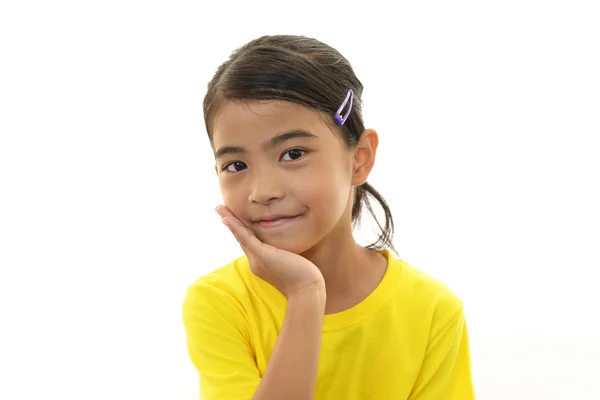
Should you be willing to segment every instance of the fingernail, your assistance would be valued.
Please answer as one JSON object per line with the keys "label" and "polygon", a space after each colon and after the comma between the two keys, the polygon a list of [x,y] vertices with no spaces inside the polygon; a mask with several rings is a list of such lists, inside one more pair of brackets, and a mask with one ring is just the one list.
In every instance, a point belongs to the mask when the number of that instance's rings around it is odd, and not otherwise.
{"label": "fingernail", "polygon": [[226,223],[224,219],[221,219],[221,221],[225,226],[231,230],[231,227]]}

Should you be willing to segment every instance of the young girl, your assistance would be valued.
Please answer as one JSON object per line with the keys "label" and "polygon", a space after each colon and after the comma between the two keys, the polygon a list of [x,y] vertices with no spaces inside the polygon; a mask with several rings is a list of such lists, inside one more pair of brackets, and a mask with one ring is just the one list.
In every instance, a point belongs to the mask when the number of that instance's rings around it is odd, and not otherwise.
{"label": "young girl", "polygon": [[[280,35],[257,38],[234,52],[219,68],[209,84],[204,103],[205,123],[216,160],[216,168],[224,203],[215,209],[242,247],[245,255],[198,279],[188,290],[182,310],[189,355],[199,373],[201,400],[254,400],[307,399],[354,400],[422,399],[473,400],[468,337],[461,300],[443,284],[392,255],[393,222],[389,208],[379,193],[366,182],[376,158],[378,139],[377,131],[364,128],[361,111],[362,86],[349,63],[338,51],[317,40],[299,36]],[[386,222],[377,242],[363,248],[352,235],[364,205],[374,215],[367,196],[375,198],[385,210]]]}

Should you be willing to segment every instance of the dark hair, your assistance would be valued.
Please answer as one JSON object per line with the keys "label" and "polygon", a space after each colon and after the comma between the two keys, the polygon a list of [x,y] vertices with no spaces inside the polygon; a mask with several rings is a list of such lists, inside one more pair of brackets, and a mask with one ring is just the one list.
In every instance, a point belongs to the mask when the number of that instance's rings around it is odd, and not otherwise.
{"label": "dark hair", "polygon": [[[227,100],[284,100],[300,104],[323,112],[330,116],[328,121],[343,141],[347,149],[352,149],[358,144],[361,133],[365,130],[361,110],[362,106],[361,97],[363,86],[356,76],[349,62],[335,49],[315,39],[302,36],[288,35],[261,36],[235,50],[227,61],[221,65],[208,85],[208,90],[203,102],[205,125],[212,144],[212,124],[220,106]],[[352,210],[352,226],[360,223],[363,204],[372,215],[380,231],[378,239],[366,248],[383,250],[388,248],[397,253],[393,245],[393,236],[394,226],[391,211],[381,194],[366,182],[355,188],[355,194]],[[340,126],[334,123],[333,116],[345,98],[350,88],[354,91],[354,99],[351,112],[344,125]],[[372,196],[381,206],[385,213],[385,225],[382,227],[370,203],[368,195]]]}

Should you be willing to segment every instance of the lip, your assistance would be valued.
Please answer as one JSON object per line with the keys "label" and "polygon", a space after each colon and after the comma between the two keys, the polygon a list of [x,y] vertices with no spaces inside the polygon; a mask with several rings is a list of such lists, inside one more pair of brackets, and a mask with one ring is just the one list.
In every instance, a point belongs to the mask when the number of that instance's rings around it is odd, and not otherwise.
{"label": "lip", "polygon": [[296,215],[298,216],[288,217],[280,217],[275,219],[269,220],[260,220],[256,222],[256,224],[263,228],[273,228],[281,226],[286,225],[296,220],[300,215]]}

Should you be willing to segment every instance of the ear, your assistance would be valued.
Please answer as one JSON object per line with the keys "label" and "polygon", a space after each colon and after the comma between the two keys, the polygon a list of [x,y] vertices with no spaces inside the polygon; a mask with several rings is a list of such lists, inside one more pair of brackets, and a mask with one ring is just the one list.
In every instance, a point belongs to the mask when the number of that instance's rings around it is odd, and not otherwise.
{"label": "ear", "polygon": [[353,157],[352,186],[358,186],[366,182],[369,175],[375,163],[376,153],[379,141],[377,132],[373,129],[367,129],[361,133],[361,134],[358,146],[355,148]]}

